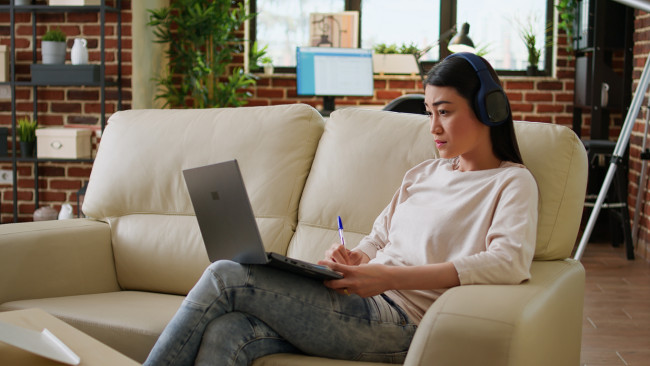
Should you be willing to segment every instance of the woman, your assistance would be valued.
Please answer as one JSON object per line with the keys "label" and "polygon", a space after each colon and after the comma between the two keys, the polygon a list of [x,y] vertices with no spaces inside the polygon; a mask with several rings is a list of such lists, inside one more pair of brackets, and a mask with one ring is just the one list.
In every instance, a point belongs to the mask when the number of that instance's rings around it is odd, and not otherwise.
{"label": "woman", "polygon": [[375,221],[372,232],[352,251],[334,243],[320,263],[344,275],[344,279],[319,282],[263,266],[246,266],[227,261],[216,262],[207,269],[155,345],[145,365],[246,365],[267,354],[292,352],[341,359],[402,363],[418,324],[427,309],[444,290],[458,285],[484,283],[516,284],[527,279],[534,252],[537,221],[537,188],[531,173],[522,165],[507,99],[498,85],[498,78],[486,61],[474,55],[456,53],[432,69],[425,83],[425,105],[430,118],[430,131],[434,136],[441,158],[423,162],[407,172],[401,186],[389,204]]}

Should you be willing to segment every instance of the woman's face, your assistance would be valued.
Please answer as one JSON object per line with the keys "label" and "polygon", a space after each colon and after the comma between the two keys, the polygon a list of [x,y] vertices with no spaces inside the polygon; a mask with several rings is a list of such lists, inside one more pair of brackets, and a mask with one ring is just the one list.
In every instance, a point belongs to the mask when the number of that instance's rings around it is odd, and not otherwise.
{"label": "woman's face", "polygon": [[425,106],[430,118],[430,131],[433,135],[438,149],[442,158],[449,158],[460,157],[460,166],[466,170],[484,169],[483,164],[495,158],[492,150],[489,127],[480,122],[466,99],[461,96],[453,87],[442,87],[427,85],[425,89]]}

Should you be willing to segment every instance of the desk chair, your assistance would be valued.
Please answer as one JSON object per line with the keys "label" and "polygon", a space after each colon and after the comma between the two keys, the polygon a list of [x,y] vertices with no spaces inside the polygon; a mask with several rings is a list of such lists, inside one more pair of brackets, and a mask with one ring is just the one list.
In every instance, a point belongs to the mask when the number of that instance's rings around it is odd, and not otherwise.
{"label": "desk chair", "polygon": [[394,99],[385,106],[382,110],[388,111],[399,112],[403,113],[426,114],[424,103],[424,94],[406,94]]}

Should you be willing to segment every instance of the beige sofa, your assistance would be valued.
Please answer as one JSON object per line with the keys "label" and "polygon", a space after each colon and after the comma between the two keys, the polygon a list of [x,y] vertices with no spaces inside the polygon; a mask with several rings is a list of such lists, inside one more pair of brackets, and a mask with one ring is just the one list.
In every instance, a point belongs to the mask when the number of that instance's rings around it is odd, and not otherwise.
{"label": "beige sofa", "polygon": [[[337,241],[336,218],[340,214],[346,223],[346,240],[354,245],[370,230],[375,217],[386,206],[408,168],[437,155],[425,116],[348,108],[336,112],[325,122],[313,107],[296,105],[215,110],[132,110],[115,113],[108,122],[93,169],[83,208],[89,219],[0,225],[0,311],[39,307],[142,363],[156,339],[208,263],[195,217],[180,170],[234,158],[238,158],[267,251],[275,251],[310,261],[319,260],[326,247]],[[579,262],[568,259],[578,232],[587,177],[586,151],[570,129],[552,124],[517,122],[516,127],[524,160],[534,174],[540,189],[540,215],[536,254],[531,280],[519,285],[461,286],[448,291],[429,309],[418,330],[406,360],[407,365],[573,365],[579,364],[583,302],[584,270]],[[363,365],[296,355],[272,355],[256,361],[255,365]]]}

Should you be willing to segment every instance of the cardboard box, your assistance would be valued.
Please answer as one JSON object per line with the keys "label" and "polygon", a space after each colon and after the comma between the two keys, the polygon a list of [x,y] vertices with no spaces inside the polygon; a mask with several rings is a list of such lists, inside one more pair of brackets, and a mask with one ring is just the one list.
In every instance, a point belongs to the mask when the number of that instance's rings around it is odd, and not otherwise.
{"label": "cardboard box", "polygon": [[101,0],[49,0],[47,5],[54,6],[72,6],[97,5],[101,5]]}
{"label": "cardboard box", "polygon": [[9,53],[6,45],[0,45],[0,82],[8,82],[10,77],[10,73],[9,66],[10,66],[9,59]]}
{"label": "cardboard box", "polygon": [[37,142],[37,158],[83,159],[91,157],[91,133],[93,132],[88,129],[62,128],[44,128],[36,130]]}
{"label": "cardboard box", "polygon": [[49,84],[54,85],[81,85],[99,82],[100,78],[100,65],[90,64],[82,65],[60,64],[30,64],[32,82],[45,85]]}

